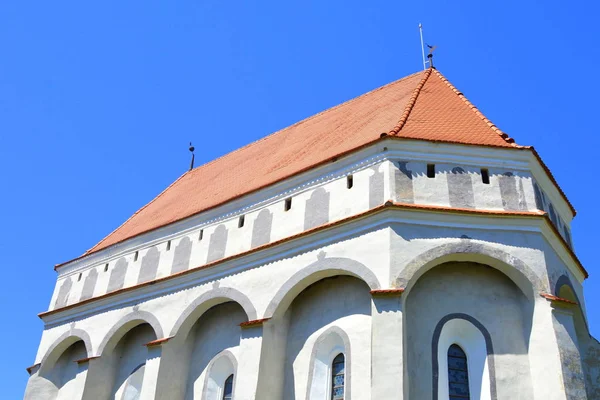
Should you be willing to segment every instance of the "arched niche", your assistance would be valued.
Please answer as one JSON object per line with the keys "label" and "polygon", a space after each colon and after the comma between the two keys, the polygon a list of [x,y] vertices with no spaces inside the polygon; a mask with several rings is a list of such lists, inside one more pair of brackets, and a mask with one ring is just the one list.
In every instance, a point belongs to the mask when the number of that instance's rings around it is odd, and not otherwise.
{"label": "arched niche", "polygon": [[42,359],[40,369],[30,377],[25,394],[25,399],[46,400],[69,400],[76,397],[82,390],[86,375],[79,375],[86,367],[76,362],[89,356],[90,343],[88,335],[84,331],[76,330],[61,335],[50,347]]}
{"label": "arched niche", "polygon": [[[348,374],[348,380],[344,388],[346,399],[356,398],[361,399],[370,394],[371,380],[371,348],[368,344],[371,339],[371,319],[372,303],[369,286],[361,279],[347,274],[341,274],[318,280],[306,287],[293,299],[283,315],[275,314],[279,337],[283,342],[278,347],[285,352],[285,358],[270,375],[283,382],[283,395],[277,398],[318,399],[321,394],[330,393],[331,388],[332,362],[338,354],[343,353],[345,358],[345,367],[352,369],[352,377]],[[352,342],[365,344],[365,345],[349,347]]]}
{"label": "arched niche", "polygon": [[185,390],[185,399],[221,400],[223,386],[228,376],[237,372],[237,363],[235,355],[239,352],[242,331],[239,325],[247,319],[246,313],[238,303],[230,301],[218,304],[205,311],[193,324],[188,334],[182,342],[182,336],[172,345],[178,345],[175,351],[180,354],[175,361],[174,358],[169,359],[171,367],[169,373],[172,380],[179,379],[180,388]]}
{"label": "arched niche", "polygon": [[453,261],[460,262],[472,262],[487,265],[500,271],[511,279],[532,302],[537,298],[539,293],[548,291],[548,283],[547,279],[542,280],[528,265],[518,258],[508,253],[488,245],[467,239],[463,239],[459,242],[445,244],[426,251],[413,259],[398,273],[394,281],[396,287],[405,289],[405,297],[410,291],[415,282],[425,273],[436,266]]}
{"label": "arched niche", "polygon": [[231,351],[227,350],[223,350],[211,360],[208,366],[202,394],[202,400],[222,400],[223,396],[223,392],[226,380],[232,375],[234,376],[233,383],[233,398],[235,398],[235,385],[237,374],[237,360]]}
{"label": "arched niche", "polygon": [[351,371],[352,361],[352,354],[350,340],[348,336],[344,330],[336,326],[332,326],[321,333],[312,349],[310,361],[310,367],[308,379],[309,385],[307,393],[306,400],[325,398],[331,397],[331,368],[333,361],[338,354],[344,354],[345,370],[344,395],[346,399],[351,399],[351,388],[350,381],[352,377]]}
{"label": "arched niche", "polygon": [[185,340],[191,328],[204,313],[211,308],[219,304],[232,301],[238,303],[243,309],[246,314],[248,320],[253,320],[257,319],[257,313],[254,306],[248,297],[236,289],[224,287],[219,287],[213,289],[208,292],[201,295],[190,304],[185,309],[175,323],[171,331],[169,336],[175,337],[177,341]]}
{"label": "arched niche", "polygon": [[[437,346],[443,326],[454,318],[469,321],[467,325],[458,322],[448,326],[451,339],[469,355],[471,342],[478,338],[479,348],[476,358],[480,361],[471,367],[473,375],[469,375],[473,398],[494,399],[497,392],[497,398],[533,397],[533,389],[529,352],[535,299],[530,299],[512,279],[497,268],[484,264],[458,260],[432,266],[412,281],[402,296],[405,380],[408,398],[424,398],[443,399],[448,397],[437,396],[439,388],[439,374],[442,367],[441,354],[447,352],[447,347],[440,353]],[[483,376],[482,352],[487,352],[488,374]],[[474,330],[473,326],[482,334],[484,339]],[[481,389],[487,386],[491,387],[489,391]],[[447,342],[448,347],[454,343]]]}
{"label": "arched niche", "polygon": [[380,284],[376,276],[370,269],[360,262],[347,258],[330,257],[332,258],[322,258],[298,271],[285,282],[275,295],[267,307],[264,316],[267,318],[283,315],[296,296],[309,286],[314,283],[325,278],[341,275],[346,275],[355,277],[365,282],[371,290],[380,289]]}
{"label": "arched niche", "polygon": [[117,344],[125,334],[135,327],[142,324],[147,324],[153,329],[155,338],[164,338],[163,328],[157,318],[152,314],[150,312],[137,310],[139,311],[134,311],[120,319],[117,323],[112,326],[104,337],[100,345],[99,344],[97,355],[102,356],[107,351],[112,351]]}
{"label": "arched niche", "polygon": [[489,400],[497,400],[493,343],[489,332],[478,320],[467,314],[456,313],[447,315],[439,321],[434,331],[432,340],[433,372],[432,390],[434,399],[447,399],[449,395],[447,354],[450,347],[454,344],[459,346],[466,356],[469,376],[469,389],[472,399]]}

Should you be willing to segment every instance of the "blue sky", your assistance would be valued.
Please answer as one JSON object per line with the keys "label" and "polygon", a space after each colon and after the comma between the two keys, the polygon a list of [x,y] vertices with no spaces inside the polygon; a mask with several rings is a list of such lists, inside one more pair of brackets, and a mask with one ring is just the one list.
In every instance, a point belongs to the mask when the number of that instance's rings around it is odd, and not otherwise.
{"label": "blue sky", "polygon": [[33,363],[43,325],[36,315],[48,307],[56,276],[52,265],[74,258],[100,240],[185,171],[189,163],[188,142],[194,141],[197,162],[203,163],[322,110],[422,68],[417,23],[424,23],[426,40],[437,45],[435,66],[494,122],[521,144],[535,145],[579,213],[572,225],[576,252],[592,277],[584,284],[591,331],[600,337],[600,273],[596,276],[597,207],[597,150],[600,144],[596,120],[600,85],[595,73],[599,46],[598,9],[594,2],[522,1],[485,2],[419,1],[258,1],[254,2],[180,1],[106,1],[98,2],[3,2],[0,6],[0,221],[0,246],[4,283],[0,295],[4,342],[0,374],[3,378],[3,398],[21,398],[27,378],[25,367]]}

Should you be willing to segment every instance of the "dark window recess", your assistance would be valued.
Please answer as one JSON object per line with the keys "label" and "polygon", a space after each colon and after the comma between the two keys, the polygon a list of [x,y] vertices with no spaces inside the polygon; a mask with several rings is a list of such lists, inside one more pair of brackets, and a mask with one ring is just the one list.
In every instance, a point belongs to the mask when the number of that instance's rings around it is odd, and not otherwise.
{"label": "dark window recess", "polygon": [[331,400],[344,400],[345,378],[345,359],[344,355],[340,353],[334,359],[332,363],[331,374],[332,372],[332,385]]}
{"label": "dark window recess", "polygon": [[106,263],[104,268],[104,272],[107,272],[108,270],[109,265],[110,264]]}
{"label": "dark window recess", "polygon": [[347,178],[347,188],[350,189],[353,187],[353,175],[348,175]]}
{"label": "dark window recess", "polygon": [[234,397],[232,397],[233,389],[233,380],[234,376],[232,373],[226,380],[224,384],[223,395],[222,399],[225,400],[230,400]]}
{"label": "dark window recess", "polygon": [[78,281],[80,281],[82,277],[82,273],[79,273],[78,277]]}
{"label": "dark window recess", "polygon": [[199,232],[198,239],[199,241],[203,239],[203,230],[200,230]]}
{"label": "dark window recess", "polygon": [[453,344],[448,348],[448,373],[449,395],[449,399],[452,400],[464,399],[469,400],[470,398],[468,374],[467,358],[466,355],[460,346]]}
{"label": "dark window recess", "polygon": [[489,184],[490,182],[489,177],[489,173],[488,169],[482,168],[481,171],[482,182],[485,184]]}
{"label": "dark window recess", "polygon": [[243,215],[239,217],[238,224],[238,228],[240,228],[244,226],[245,220],[245,216]]}
{"label": "dark window recess", "polygon": [[134,262],[138,260],[139,255],[139,251],[136,251],[134,255]]}
{"label": "dark window recess", "polygon": [[430,178],[435,178],[435,164],[427,164],[427,177]]}
{"label": "dark window recess", "polygon": [[291,209],[292,203],[292,198],[288,198],[285,200],[284,207],[284,211],[289,211]]}
{"label": "dark window recess", "polygon": [[171,248],[171,241],[170,239],[167,243],[166,249],[168,252]]}

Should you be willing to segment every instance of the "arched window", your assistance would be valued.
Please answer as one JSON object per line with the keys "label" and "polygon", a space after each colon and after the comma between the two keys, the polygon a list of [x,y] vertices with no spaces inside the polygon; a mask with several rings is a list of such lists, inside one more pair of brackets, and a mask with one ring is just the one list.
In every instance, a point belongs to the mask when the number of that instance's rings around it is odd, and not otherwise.
{"label": "arched window", "polygon": [[233,383],[234,375],[232,374],[225,380],[223,394],[222,400],[230,400],[234,397],[232,397],[233,389]]}
{"label": "arched window", "polygon": [[448,350],[448,374],[449,396],[450,400],[469,400],[470,398],[467,360],[466,354],[458,344],[452,344]]}
{"label": "arched window", "polygon": [[340,352],[334,359],[332,363],[332,391],[331,400],[344,400],[345,372],[345,359],[344,355]]}

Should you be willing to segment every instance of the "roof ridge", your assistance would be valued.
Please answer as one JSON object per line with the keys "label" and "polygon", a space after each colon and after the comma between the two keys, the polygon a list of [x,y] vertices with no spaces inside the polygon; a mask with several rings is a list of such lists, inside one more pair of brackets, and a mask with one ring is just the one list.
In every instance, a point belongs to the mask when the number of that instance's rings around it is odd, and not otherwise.
{"label": "roof ridge", "polygon": [[241,147],[235,149],[227,153],[193,169],[192,172],[201,167],[209,165],[223,158],[255,145],[265,140],[282,131],[295,127],[311,120],[323,114],[327,113],[354,102],[361,98],[384,89],[390,86],[413,77],[423,72],[419,71],[391,82],[354,97],[332,107],[328,108],[294,123],[291,125],[283,127]]}
{"label": "roof ridge", "polygon": [[440,72],[437,69],[433,68],[437,76],[445,83],[446,83],[451,90],[478,116],[487,124],[490,129],[501,137],[505,142],[510,144],[514,147],[524,147],[517,144],[514,139],[504,132],[499,128],[489,119],[472,103],[468,100],[464,94],[460,91]]}
{"label": "roof ridge", "polygon": [[408,119],[408,115],[409,116],[423,87],[430,76],[433,68],[431,66],[424,74],[423,78],[421,80],[414,89],[412,94],[397,124],[389,131],[388,135],[397,135],[403,127]]}
{"label": "roof ridge", "polygon": [[102,240],[86,251],[83,255],[84,256],[94,252],[94,249],[101,245],[104,241],[123,226],[129,221],[155,201],[160,197],[169,189],[182,179],[185,176],[191,171],[188,170],[169,185],[149,202],[143,206],[139,209],[132,215],[115,229],[105,236]]}

